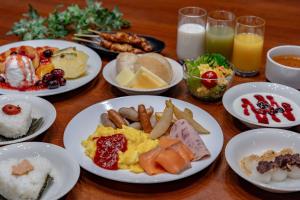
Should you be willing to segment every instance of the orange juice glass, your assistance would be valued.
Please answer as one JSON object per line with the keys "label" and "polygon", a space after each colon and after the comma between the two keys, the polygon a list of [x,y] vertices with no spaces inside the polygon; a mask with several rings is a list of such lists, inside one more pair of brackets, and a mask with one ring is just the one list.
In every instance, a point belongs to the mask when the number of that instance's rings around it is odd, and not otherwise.
{"label": "orange juice glass", "polygon": [[265,22],[262,18],[254,16],[244,16],[237,18],[234,41],[232,61],[236,74],[242,76],[247,77],[256,75],[259,71],[261,64],[262,54],[263,50],[264,36]]}

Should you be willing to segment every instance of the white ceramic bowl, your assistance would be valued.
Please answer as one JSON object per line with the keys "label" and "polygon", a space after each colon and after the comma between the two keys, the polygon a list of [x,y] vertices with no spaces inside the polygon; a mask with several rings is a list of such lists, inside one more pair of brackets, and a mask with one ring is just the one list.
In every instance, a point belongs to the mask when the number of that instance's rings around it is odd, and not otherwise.
{"label": "white ceramic bowl", "polygon": [[[283,85],[274,83],[260,82],[250,82],[248,83],[240,84],[233,87],[226,91],[223,97],[222,101],[225,108],[231,115],[238,119],[243,123],[250,128],[268,127],[269,128],[289,128],[300,124],[300,92],[293,88]],[[243,113],[243,108],[241,107],[240,98],[251,94],[266,94],[283,99],[290,103],[294,109],[293,112],[295,117],[295,121],[282,121],[282,123],[275,123],[269,115],[268,118],[270,123],[268,124],[259,123],[253,115],[249,116],[245,116]]]}
{"label": "white ceramic bowl", "polygon": [[43,119],[43,123],[40,128],[37,129],[34,133],[27,136],[16,139],[10,140],[2,140],[0,137],[0,146],[15,143],[32,140],[33,139],[47,130],[54,122],[56,118],[56,110],[54,106],[51,103],[44,99],[30,95],[20,94],[9,94],[7,95],[1,95],[0,98],[0,104],[4,104],[8,102],[15,101],[22,101],[30,103],[32,107],[32,117],[34,118],[38,118],[42,117]]}
{"label": "white ceramic bowl", "polygon": [[183,78],[183,68],[179,63],[174,60],[170,58],[166,58],[169,62],[171,65],[173,73],[173,77],[170,84],[168,86],[160,88],[154,89],[137,89],[120,86],[115,80],[116,76],[117,76],[116,63],[116,59],[110,62],[104,67],[103,71],[103,75],[104,79],[112,85],[116,87],[120,90],[129,95],[155,95],[160,94],[166,91],[179,83]]}
{"label": "white ceramic bowl", "polygon": [[58,199],[62,197],[66,194],[74,187],[78,180],[80,173],[80,169],[79,165],[73,157],[73,155],[65,150],[64,148],[51,144],[39,142],[26,142],[24,143],[14,144],[6,146],[0,148],[0,160],[8,159],[13,158],[21,159],[25,157],[33,157],[40,156],[48,159],[51,163],[56,173],[56,176],[53,183],[42,195],[41,200],[51,200]]}
{"label": "white ceramic bowl", "polygon": [[262,129],[256,129],[244,132],[237,135],[230,140],[227,144],[225,150],[225,154],[226,160],[230,167],[241,177],[260,188],[270,192],[283,193],[300,191],[300,179],[289,179],[289,178],[282,182],[277,182],[263,183],[256,180],[244,174],[240,167],[240,160],[244,157],[252,154],[256,154],[260,155],[264,152],[268,150],[273,150],[278,151],[284,148],[292,148],[295,152],[300,153],[300,134],[286,130],[280,129],[276,129],[264,128]]}
{"label": "white ceramic bowl", "polygon": [[300,56],[300,46],[290,45],[283,45],[285,46],[281,46],[275,47],[269,50],[267,54],[266,69],[265,74],[267,79],[272,82],[277,83],[278,83],[292,87],[296,89],[300,89],[300,68],[296,68],[283,65],[276,62],[272,59],[273,56],[282,55],[296,55]]}

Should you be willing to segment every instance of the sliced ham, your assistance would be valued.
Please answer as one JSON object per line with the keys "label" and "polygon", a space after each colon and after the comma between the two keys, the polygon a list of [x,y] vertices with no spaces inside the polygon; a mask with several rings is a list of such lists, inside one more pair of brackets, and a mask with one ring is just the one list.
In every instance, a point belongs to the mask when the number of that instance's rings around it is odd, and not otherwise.
{"label": "sliced ham", "polygon": [[156,157],[161,153],[162,149],[163,148],[157,147],[147,152],[140,155],[139,158],[139,164],[145,171],[148,175],[153,175],[166,172],[157,162],[156,164]]}
{"label": "sliced ham", "polygon": [[184,119],[180,119],[175,122],[171,129],[170,133],[170,137],[177,138],[179,139],[193,152],[194,156],[194,160],[198,160],[210,155],[210,153],[201,138],[197,131],[185,120]]}
{"label": "sliced ham", "polygon": [[178,174],[185,170],[186,169],[191,167],[191,163],[190,162],[185,160],[182,156],[173,149],[171,148],[166,148],[168,149],[163,149],[158,155],[155,160],[158,164],[162,166],[167,172],[174,174]]}

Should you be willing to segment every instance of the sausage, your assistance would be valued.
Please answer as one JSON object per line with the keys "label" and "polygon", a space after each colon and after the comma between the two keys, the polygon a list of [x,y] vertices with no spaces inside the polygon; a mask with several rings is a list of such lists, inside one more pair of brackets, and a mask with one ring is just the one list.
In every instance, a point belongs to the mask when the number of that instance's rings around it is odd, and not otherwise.
{"label": "sausage", "polygon": [[141,105],[138,105],[138,113],[140,122],[142,127],[144,131],[144,132],[149,133],[152,131],[152,126],[151,124],[149,115],[147,114],[145,106],[143,104],[139,104]]}
{"label": "sausage", "polygon": [[122,128],[123,125],[127,125],[127,123],[126,122],[118,112],[112,109],[108,110],[108,118],[114,123],[117,128]]}
{"label": "sausage", "polygon": [[102,126],[116,128],[115,124],[108,118],[108,114],[106,113],[102,113],[100,117],[101,123],[104,125]]}
{"label": "sausage", "polygon": [[134,108],[130,107],[130,108],[123,107],[119,109],[119,114],[123,117],[130,120],[131,121],[135,122],[139,121],[138,113]]}
{"label": "sausage", "polygon": [[129,123],[129,127],[130,127],[140,130],[142,129],[141,124],[140,122],[134,122],[130,124]]}

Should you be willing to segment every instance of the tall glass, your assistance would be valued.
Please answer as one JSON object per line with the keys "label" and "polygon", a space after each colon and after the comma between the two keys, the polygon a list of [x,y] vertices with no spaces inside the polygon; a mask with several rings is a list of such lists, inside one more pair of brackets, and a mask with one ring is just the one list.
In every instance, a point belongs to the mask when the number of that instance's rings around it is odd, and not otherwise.
{"label": "tall glass", "polygon": [[253,76],[257,74],[261,65],[261,61],[263,49],[264,38],[265,24],[265,20],[259,17],[253,16],[242,16],[236,19],[236,24],[234,42],[232,62],[233,62],[236,74],[245,77]]}
{"label": "tall glass", "polygon": [[177,33],[177,55],[179,60],[194,59],[205,52],[205,28],[207,12],[203,9],[198,7],[186,7],[179,9],[178,14],[179,12],[179,17]]}
{"label": "tall glass", "polygon": [[233,46],[235,19],[235,15],[231,12],[223,10],[215,10],[217,11],[210,12],[208,15],[206,29],[206,51],[210,53],[219,53],[223,55],[229,60],[231,60],[231,58]]}

